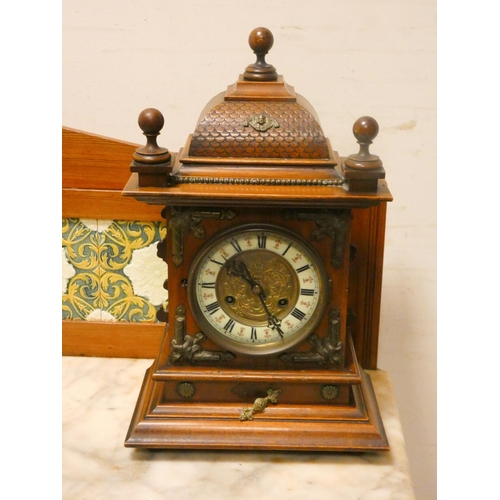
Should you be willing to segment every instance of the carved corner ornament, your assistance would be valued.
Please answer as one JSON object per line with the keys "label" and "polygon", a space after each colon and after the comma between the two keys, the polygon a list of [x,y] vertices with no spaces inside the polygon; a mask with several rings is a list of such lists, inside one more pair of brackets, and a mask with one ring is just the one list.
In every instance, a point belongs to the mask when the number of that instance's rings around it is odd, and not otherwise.
{"label": "carved corner ornament", "polygon": [[231,210],[208,210],[192,208],[178,208],[172,207],[172,217],[168,224],[172,241],[173,261],[176,266],[180,266],[183,262],[184,246],[184,235],[191,232],[197,238],[205,238],[206,233],[201,223],[203,219],[225,219],[229,220],[235,217],[236,213]]}
{"label": "carved corner ornament", "polygon": [[332,239],[331,258],[331,263],[334,268],[341,268],[343,261],[343,251],[349,227],[350,213],[351,212],[345,211],[343,212],[330,214],[326,216],[317,219],[316,222],[318,228],[312,232],[312,240],[319,240],[324,237],[329,237]]}
{"label": "carved corner ornament", "polygon": [[231,361],[235,357],[231,352],[213,351],[204,350],[202,344],[206,339],[206,335],[200,331],[193,336],[186,333],[186,308],[181,304],[176,308],[174,337],[171,343],[172,352],[171,357],[171,362],[186,361],[193,363],[200,362],[216,362]]}
{"label": "carved corner ornament", "polygon": [[316,224],[317,228],[312,231],[310,240],[317,241],[325,237],[332,238],[331,255],[331,265],[337,269],[341,267],[343,262],[344,249],[349,227],[350,215],[350,211],[346,210],[287,210],[284,218],[298,220],[314,220]]}
{"label": "carved corner ornament", "polygon": [[288,363],[316,363],[320,365],[331,364],[340,364],[342,360],[341,352],[342,350],[342,343],[340,339],[340,314],[338,308],[332,308],[330,312],[328,335],[321,339],[318,335],[314,333],[309,336],[308,340],[312,347],[311,351],[307,352],[287,353],[280,356],[281,361]]}

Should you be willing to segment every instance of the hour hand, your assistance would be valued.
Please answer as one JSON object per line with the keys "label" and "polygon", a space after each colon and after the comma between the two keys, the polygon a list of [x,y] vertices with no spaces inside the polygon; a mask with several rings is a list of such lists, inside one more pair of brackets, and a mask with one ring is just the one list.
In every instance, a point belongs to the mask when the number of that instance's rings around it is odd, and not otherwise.
{"label": "hour hand", "polygon": [[246,265],[243,261],[237,260],[232,260],[226,264],[226,270],[229,275],[240,277],[251,284],[255,283]]}
{"label": "hour hand", "polygon": [[261,286],[253,277],[248,268],[244,262],[239,260],[233,260],[226,263],[226,268],[227,274],[239,277],[245,280],[251,286],[252,292],[262,298],[266,298],[264,292]]}

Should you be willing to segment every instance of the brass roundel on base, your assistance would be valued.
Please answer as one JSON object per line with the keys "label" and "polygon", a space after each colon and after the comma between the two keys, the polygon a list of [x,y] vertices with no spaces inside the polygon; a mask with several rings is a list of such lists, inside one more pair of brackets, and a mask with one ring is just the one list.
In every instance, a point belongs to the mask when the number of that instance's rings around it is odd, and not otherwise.
{"label": "brass roundel on base", "polygon": [[193,396],[195,393],[195,385],[189,382],[181,382],[177,385],[176,389],[177,393],[181,396],[185,398],[189,398]]}

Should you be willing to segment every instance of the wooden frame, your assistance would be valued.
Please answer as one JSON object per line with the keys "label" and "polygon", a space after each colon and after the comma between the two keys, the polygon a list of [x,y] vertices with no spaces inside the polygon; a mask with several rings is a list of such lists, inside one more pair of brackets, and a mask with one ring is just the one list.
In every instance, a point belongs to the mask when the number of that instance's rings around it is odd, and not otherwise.
{"label": "wooden frame", "polygon": [[113,322],[94,322],[63,320],[62,324],[63,340],[63,355],[74,356],[115,357],[140,358],[155,358],[158,353],[165,328],[164,324]]}

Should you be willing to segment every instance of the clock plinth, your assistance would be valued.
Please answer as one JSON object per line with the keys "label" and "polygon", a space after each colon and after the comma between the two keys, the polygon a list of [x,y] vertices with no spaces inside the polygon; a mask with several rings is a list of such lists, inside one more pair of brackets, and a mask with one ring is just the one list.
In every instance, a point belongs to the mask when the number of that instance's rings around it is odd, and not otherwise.
{"label": "clock plinth", "polygon": [[[355,363],[359,371],[337,376],[328,371],[314,373],[306,383],[299,374],[258,372],[251,374],[233,371],[217,374],[198,369],[189,370],[189,384],[201,387],[188,398],[180,394],[179,387],[186,379],[186,370],[168,371],[155,377],[155,364],[146,373],[138,402],[125,442],[126,447],[157,448],[317,451],[387,451],[389,447],[369,376]],[[276,404],[272,403],[259,413],[255,412],[252,421],[241,421],[242,411],[252,406],[255,398],[266,396],[268,388],[281,387]],[[347,392],[344,403],[333,404],[340,392]],[[218,393],[210,398],[213,386],[217,386]],[[281,403],[288,395],[289,402]]]}
{"label": "clock plinth", "polygon": [[[356,350],[363,342],[355,323],[368,324],[361,308],[354,307],[377,290],[361,290],[355,275],[357,238],[365,236],[358,226],[357,210],[370,210],[393,199],[383,179],[373,176],[370,166],[348,165],[354,161],[377,161],[365,148],[359,158],[341,159],[324,136],[312,106],[283,82],[263,58],[272,45],[272,34],[260,27],[249,39],[258,61],[249,67],[234,87],[214,98],[204,110],[193,134],[178,154],[171,154],[165,171],[155,171],[153,177],[135,169],[123,194],[163,208],[169,234],[160,254],[168,266],[169,305],[166,332],[159,355],[146,375],[124,446],[152,448],[373,451],[389,450],[370,379],[358,361]],[[350,184],[348,169],[354,169],[356,180],[371,181],[370,189]],[[166,152],[154,143],[160,156]],[[161,120],[154,112],[155,124]]]}

